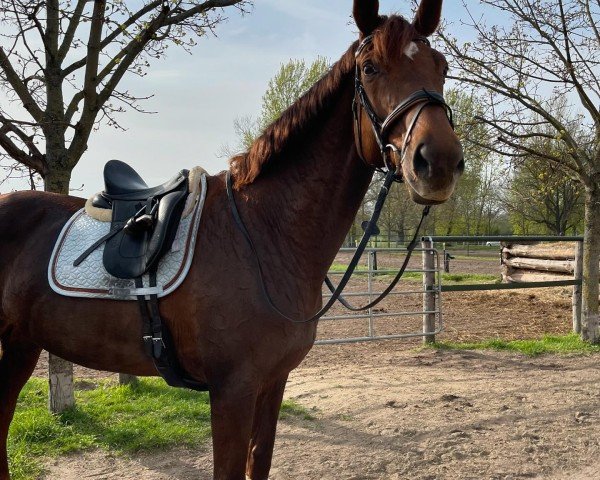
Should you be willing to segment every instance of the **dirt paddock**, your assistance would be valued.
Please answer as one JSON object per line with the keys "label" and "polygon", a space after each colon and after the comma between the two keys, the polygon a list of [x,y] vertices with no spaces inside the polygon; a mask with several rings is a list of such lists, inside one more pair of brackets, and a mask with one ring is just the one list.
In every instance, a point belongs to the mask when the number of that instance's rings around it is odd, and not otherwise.
{"label": "dirt paddock", "polygon": [[[311,411],[312,419],[291,418],[280,421],[271,478],[275,480],[398,479],[600,479],[600,373],[597,356],[544,356],[532,359],[518,354],[487,351],[442,351],[419,348],[418,340],[314,347],[304,363],[290,375],[286,396]],[[446,331],[438,338],[458,341],[488,338],[534,338],[546,333],[567,333],[570,328],[570,298],[564,290],[459,294],[445,299]],[[97,451],[61,458],[48,465],[48,479],[74,480],[87,479],[128,479],[173,480],[210,479],[212,464],[210,444],[198,450],[182,449],[125,457]],[[103,375],[83,369],[76,369],[77,376]],[[46,360],[42,358],[36,374],[45,376]],[[347,334],[342,325],[339,330],[327,334]]]}

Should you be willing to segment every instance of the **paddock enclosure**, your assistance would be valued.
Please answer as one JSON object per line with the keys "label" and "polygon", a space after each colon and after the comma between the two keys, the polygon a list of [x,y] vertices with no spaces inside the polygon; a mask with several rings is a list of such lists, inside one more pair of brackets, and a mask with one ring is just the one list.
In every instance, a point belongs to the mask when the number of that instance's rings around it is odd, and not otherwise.
{"label": "paddock enclosure", "polygon": [[[289,380],[285,395],[306,409],[312,418],[287,418],[279,422],[271,480],[404,479],[511,479],[534,478],[550,480],[598,478],[597,458],[600,453],[600,371],[597,367],[598,356],[544,356],[533,358],[514,353],[490,351],[447,351],[421,348],[421,338],[338,345],[316,345]],[[436,338],[441,341],[475,341],[493,338],[539,338],[545,334],[568,334],[572,328],[571,286],[547,289],[453,293],[443,300],[444,331]],[[186,480],[211,478],[212,456],[209,444],[199,450],[180,449],[128,457],[95,451],[70,456],[48,465],[48,479],[111,479]],[[489,254],[477,252],[452,260],[450,272],[500,276],[499,248]],[[367,319],[320,322],[319,338],[358,335],[367,327]],[[420,329],[422,319],[419,314],[413,318],[377,318],[374,331],[383,333]],[[381,312],[393,309],[422,308],[421,293],[394,296],[379,307]],[[400,289],[408,291],[422,288],[420,278],[401,282]],[[379,256],[379,269],[392,268],[400,258]],[[77,378],[105,376],[102,372],[76,369]],[[373,276],[373,291],[384,286],[387,276]],[[364,279],[356,278],[349,291],[364,291]],[[409,266],[421,269],[421,257],[416,255]],[[44,358],[35,373],[45,376]],[[343,265],[347,253],[342,252],[335,261]]]}

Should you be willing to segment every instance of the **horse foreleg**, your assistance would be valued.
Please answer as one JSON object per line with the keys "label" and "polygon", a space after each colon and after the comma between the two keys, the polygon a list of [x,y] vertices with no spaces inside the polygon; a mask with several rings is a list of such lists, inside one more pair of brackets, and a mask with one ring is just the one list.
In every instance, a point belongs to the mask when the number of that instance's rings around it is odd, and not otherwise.
{"label": "horse foreleg", "polygon": [[271,465],[276,432],[277,423],[281,404],[287,380],[287,374],[285,377],[264,388],[261,392],[258,398],[254,416],[252,431],[252,436],[249,447],[246,470],[248,478],[252,480],[267,480]]}
{"label": "horse foreleg", "polygon": [[212,436],[213,440],[214,480],[245,480],[245,471],[248,445],[250,441],[253,420],[258,391],[257,385],[251,382],[238,380],[225,383],[210,389]]}
{"label": "horse foreleg", "polygon": [[33,372],[41,351],[38,347],[20,342],[5,335],[0,340],[2,344],[2,356],[0,360],[0,480],[10,480],[7,453],[7,439],[9,426],[13,417],[18,396],[23,387]]}

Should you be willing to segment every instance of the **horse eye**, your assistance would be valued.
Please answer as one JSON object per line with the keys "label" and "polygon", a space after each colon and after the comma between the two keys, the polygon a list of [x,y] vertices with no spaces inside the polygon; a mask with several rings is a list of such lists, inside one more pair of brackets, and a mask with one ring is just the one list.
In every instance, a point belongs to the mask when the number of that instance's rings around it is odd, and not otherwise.
{"label": "horse eye", "polygon": [[362,69],[364,74],[367,76],[369,76],[373,75],[377,73],[377,71],[375,67],[372,63],[368,62],[364,64]]}
{"label": "horse eye", "polygon": [[445,67],[445,68],[443,72],[444,77],[447,77],[449,73],[449,67]]}

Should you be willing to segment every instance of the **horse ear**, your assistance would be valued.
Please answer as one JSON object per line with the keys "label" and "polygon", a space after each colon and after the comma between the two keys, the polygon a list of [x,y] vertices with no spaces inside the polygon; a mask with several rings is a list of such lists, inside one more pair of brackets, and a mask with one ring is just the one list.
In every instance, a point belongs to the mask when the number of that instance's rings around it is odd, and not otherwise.
{"label": "horse ear", "polygon": [[427,37],[434,33],[439,25],[441,17],[442,0],[421,0],[421,2],[415,16],[413,24],[417,32],[422,35]]}
{"label": "horse ear", "polygon": [[362,34],[366,36],[371,34],[379,24],[379,0],[354,0],[353,11],[353,15],[356,24]]}

